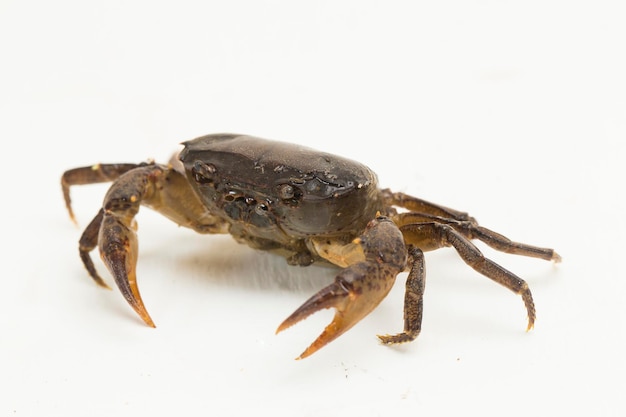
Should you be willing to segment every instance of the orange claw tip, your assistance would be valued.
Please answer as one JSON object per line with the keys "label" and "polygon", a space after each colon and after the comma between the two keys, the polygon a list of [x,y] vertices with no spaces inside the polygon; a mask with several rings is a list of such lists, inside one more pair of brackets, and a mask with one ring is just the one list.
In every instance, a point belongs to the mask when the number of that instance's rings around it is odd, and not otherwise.
{"label": "orange claw tip", "polygon": [[324,330],[316,340],[308,347],[305,350],[296,360],[301,360],[311,355],[350,329],[354,323],[348,324],[342,322],[340,314],[336,314],[333,320]]}
{"label": "orange claw tip", "polygon": [[292,326],[292,325],[296,323],[294,322],[288,318],[280,324],[278,328],[276,330],[275,334],[277,334],[283,331]]}
{"label": "orange claw tip", "polygon": [[[352,326],[341,326],[341,321],[336,315],[332,322],[328,325],[319,337],[297,357],[294,359],[297,360],[305,359],[310,356],[348,330]],[[295,323],[288,323],[285,321],[279,327],[276,333],[281,332]]]}
{"label": "orange claw tip", "polygon": [[140,296],[136,285],[132,285],[136,282],[134,280],[130,286],[134,289],[132,293],[126,293],[122,291],[127,301],[133,309],[148,326],[155,328],[154,322],[147,311]]}
{"label": "orange claw tip", "polygon": [[153,328],[157,327],[156,326],[145,308],[141,308],[142,311],[137,311],[137,312],[145,323],[149,326]]}
{"label": "orange claw tip", "polygon": [[155,328],[156,326],[154,322],[143,305],[141,302],[141,304],[137,303],[132,303],[131,305],[135,311],[140,317],[144,322],[144,323],[150,327]]}
{"label": "orange claw tip", "polygon": [[298,360],[306,358],[342,334],[354,325],[361,317],[352,319],[350,313],[347,321],[344,313],[346,309],[346,303],[350,303],[350,291],[344,286],[339,279],[332,284],[324,288],[310,298],[287,318],[280,325],[277,329],[276,334],[303,320],[314,313],[324,309],[335,308],[337,311],[332,321],[324,330],[316,340],[296,359]]}
{"label": "orange claw tip", "polygon": [[276,334],[286,329],[303,320],[314,313],[321,310],[331,308],[342,308],[342,302],[348,298],[349,294],[349,290],[336,281],[312,296],[286,319],[279,326],[276,331]]}
{"label": "orange claw tip", "polygon": [[300,360],[304,359],[309,356],[316,352],[319,348],[312,349],[311,346],[305,350],[301,355],[295,358],[295,360]]}

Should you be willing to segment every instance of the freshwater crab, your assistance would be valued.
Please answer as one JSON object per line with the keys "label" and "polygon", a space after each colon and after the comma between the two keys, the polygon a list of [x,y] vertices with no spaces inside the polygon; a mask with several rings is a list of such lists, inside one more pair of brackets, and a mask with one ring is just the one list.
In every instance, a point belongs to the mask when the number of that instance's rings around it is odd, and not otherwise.
{"label": "freshwater crab", "polygon": [[99,164],[65,171],[61,181],[64,198],[70,217],[74,220],[69,191],[71,186],[112,181],[101,208],[82,234],[79,243],[79,254],[90,276],[101,286],[108,287],[94,267],[90,252],[98,246],[102,258],[125,299],[148,326],[155,326],[142,301],[136,280],[137,244],[135,217],[141,205],[153,208],[178,224],[202,233],[229,233],[238,241],[257,249],[278,251],[285,255],[289,264],[305,266],[322,260],[342,268],[334,282],[311,297],[277,328],[278,333],[321,309],[335,308],[334,318],[321,334],[298,358],[305,358],[345,332],[373,310],[389,292],[398,274],[408,270],[404,306],[404,330],[398,334],[378,336],[384,345],[413,341],[420,334],[425,277],[424,252],[451,245],[466,263],[480,273],[521,296],[527,311],[529,331],[534,325],[535,309],[531,293],[526,282],[484,256],[470,240],[477,239],[500,251],[558,262],[561,258],[554,250],[518,243],[481,226],[468,214],[387,189],[379,189],[375,173],[360,163],[300,146],[237,134],[213,134],[185,142],[183,150],[167,164],[149,163],[129,164]]}

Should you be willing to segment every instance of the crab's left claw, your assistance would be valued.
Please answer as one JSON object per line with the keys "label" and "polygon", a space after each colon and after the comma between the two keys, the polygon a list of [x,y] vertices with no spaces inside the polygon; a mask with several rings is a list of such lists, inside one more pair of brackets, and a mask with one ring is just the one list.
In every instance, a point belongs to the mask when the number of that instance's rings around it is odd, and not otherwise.
{"label": "crab's left claw", "polygon": [[281,324],[277,330],[277,333],[293,325],[320,310],[330,308],[335,308],[335,315],[331,323],[326,327],[322,333],[297,359],[302,359],[312,354],[348,330],[373,310],[387,294],[395,281],[395,274],[382,271],[374,265],[363,262],[349,267],[336,277],[335,282],[320,291],[308,300]]}
{"label": "crab's left claw", "polygon": [[147,325],[151,327],[155,327],[154,323],[145,307],[138,289],[136,274],[137,255],[138,249],[136,234],[132,227],[128,227],[125,221],[117,216],[106,213],[103,219],[99,242],[101,257],[113,276],[118,287],[124,297],[129,304]]}
{"label": "crab's left claw", "polygon": [[277,333],[291,326],[322,309],[332,308],[336,310],[334,318],[321,334],[297,359],[302,359],[312,354],[348,330],[373,310],[386,296],[395,282],[395,276],[405,268],[407,256],[402,234],[394,223],[386,217],[380,216],[371,222],[362,236],[354,240],[363,252],[364,260],[347,267],[336,277],[335,282],[320,291],[308,300],[278,327]]}

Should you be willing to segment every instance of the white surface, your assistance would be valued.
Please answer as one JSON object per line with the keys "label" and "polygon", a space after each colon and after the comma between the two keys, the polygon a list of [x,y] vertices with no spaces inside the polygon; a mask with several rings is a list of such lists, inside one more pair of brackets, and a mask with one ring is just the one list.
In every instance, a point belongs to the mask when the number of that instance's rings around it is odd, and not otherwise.
{"label": "white surface", "polygon": [[[248,415],[265,410],[277,416],[479,415],[624,415],[625,367],[624,165],[626,136],[625,12],[621,2],[488,2],[285,2],[105,2],[98,6],[62,0],[53,2],[1,1],[0,133],[4,146],[2,216],[3,263],[0,323],[0,416]],[[485,225],[520,241],[557,248],[565,260],[559,265],[484,251],[529,281],[538,309],[536,328],[527,335],[522,300],[463,265],[452,249],[427,254],[427,284],[423,330],[417,342],[396,348],[381,347],[374,335],[401,330],[404,274],[384,304],[352,330],[304,362],[293,360],[321,331],[332,315],[324,312],[275,337],[274,328],[303,301],[333,278],[333,271],[322,268],[289,268],[283,260],[236,245],[229,238],[198,236],[145,209],[140,212],[139,280],[144,300],[158,327],[152,330],[141,324],[116,290],[105,292],[90,281],[75,250],[81,231],[68,221],[58,183],[64,169],[100,162],[135,162],[152,158],[165,161],[180,142],[206,133],[232,131],[305,144],[365,162],[378,172],[381,184],[470,212]],[[72,189],[80,227],[85,227],[98,208],[107,186]],[[110,280],[99,259],[96,267]]]}

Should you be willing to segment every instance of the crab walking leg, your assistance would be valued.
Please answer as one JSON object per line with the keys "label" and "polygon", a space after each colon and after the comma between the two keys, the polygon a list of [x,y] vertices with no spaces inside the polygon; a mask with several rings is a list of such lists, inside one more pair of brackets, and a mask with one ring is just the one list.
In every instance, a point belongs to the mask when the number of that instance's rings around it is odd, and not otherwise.
{"label": "crab walking leg", "polygon": [[66,207],[72,221],[76,223],[75,217],[71,206],[70,187],[74,185],[82,185],[109,182],[113,181],[123,174],[135,168],[146,165],[145,163],[141,164],[119,163],[121,164],[96,164],[91,166],[72,169],[67,171],[62,175],[61,184]]}
{"label": "crab walking leg", "polygon": [[402,207],[412,212],[434,216],[451,220],[466,221],[475,221],[468,213],[460,211],[443,206],[400,192],[392,192],[389,188],[381,191],[389,206],[397,206]]}
{"label": "crab walking leg", "polygon": [[354,241],[363,252],[364,260],[355,263],[342,270],[336,278],[334,283],[324,288],[308,300],[278,327],[277,333],[282,331],[320,310],[334,307],[336,311],[332,321],[321,334],[297,359],[306,358],[347,331],[373,310],[385,297],[393,286],[396,276],[405,269],[407,255],[403,237],[396,225],[386,217],[379,217],[369,223],[363,234]]}
{"label": "crab walking leg", "polygon": [[421,330],[423,311],[423,296],[425,288],[425,262],[424,255],[421,249],[411,246],[409,250],[411,269],[407,278],[406,284],[404,306],[404,331],[395,335],[378,335],[379,339],[386,344],[395,344],[409,342],[415,340]]}
{"label": "crab walking leg", "polygon": [[98,246],[98,237],[104,214],[104,210],[100,209],[98,213],[83,232],[79,242],[79,255],[84,265],[92,279],[99,285],[104,288],[111,289],[100,276],[95,268],[94,264],[90,255],[90,252]]}
{"label": "crab walking leg", "polygon": [[449,225],[468,239],[478,239],[495,249],[501,252],[553,261],[557,263],[561,261],[561,257],[553,249],[540,247],[512,241],[508,238],[498,233],[479,225],[474,219],[462,221],[457,220],[424,213],[409,212],[399,214],[394,217],[394,221],[401,227],[408,224],[436,222]]}
{"label": "crab walking leg", "polygon": [[534,304],[530,290],[526,282],[512,273],[484,256],[478,248],[459,232],[449,225],[433,222],[403,225],[400,228],[407,242],[427,251],[447,246],[453,246],[464,262],[483,275],[502,285],[521,296],[527,310],[528,320],[527,330],[533,329],[536,316]]}
{"label": "crab walking leg", "polygon": [[470,225],[467,232],[470,237],[478,239],[495,249],[502,252],[519,255],[538,258],[545,260],[550,260],[558,264],[562,260],[561,256],[552,249],[539,247],[513,241],[502,235],[489,229],[476,225]]}

